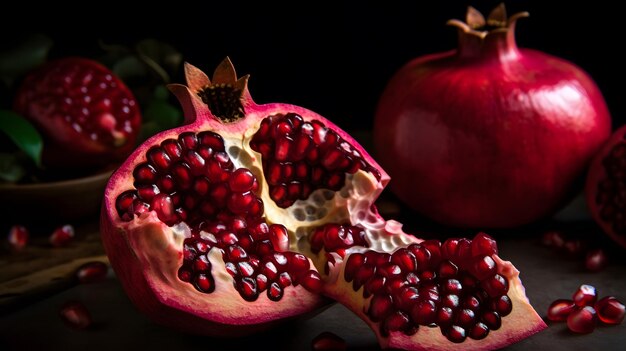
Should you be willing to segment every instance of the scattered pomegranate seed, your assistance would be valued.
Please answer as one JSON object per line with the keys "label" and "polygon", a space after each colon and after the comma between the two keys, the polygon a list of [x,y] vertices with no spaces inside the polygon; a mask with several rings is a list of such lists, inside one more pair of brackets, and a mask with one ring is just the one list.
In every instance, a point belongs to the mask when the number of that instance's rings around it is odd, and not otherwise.
{"label": "scattered pomegranate seed", "polygon": [[597,321],[597,316],[596,311],[593,307],[589,306],[585,306],[581,308],[575,308],[570,314],[567,319],[567,325],[570,330],[577,333],[591,333],[595,329]]}
{"label": "scattered pomegranate seed", "polygon": [[551,247],[560,248],[564,246],[565,240],[564,236],[561,232],[555,231],[549,231],[544,233],[541,242],[544,246]]}
{"label": "scattered pomegranate seed", "polygon": [[596,310],[600,321],[606,324],[619,324],[623,321],[625,314],[626,309],[624,305],[618,300],[614,297],[611,296],[607,296],[598,301],[595,305]]}
{"label": "scattered pomegranate seed", "polygon": [[75,233],[73,225],[66,224],[54,230],[49,239],[50,244],[55,247],[59,247],[66,246],[74,237]]}
{"label": "scattered pomegranate seed", "polygon": [[88,262],[80,266],[76,271],[75,275],[80,283],[92,283],[104,280],[108,271],[108,265],[102,262],[98,261],[94,261],[92,262]]}
{"label": "scattered pomegranate seed", "polygon": [[329,332],[322,332],[313,339],[311,345],[312,350],[319,351],[343,351],[347,349],[347,345],[345,340],[333,333]]}
{"label": "scattered pomegranate seed", "polygon": [[547,318],[552,321],[565,321],[571,312],[572,312],[576,305],[572,300],[560,299],[556,300],[549,306],[547,314]]}
{"label": "scattered pomegranate seed", "polygon": [[606,267],[608,259],[606,254],[604,250],[597,248],[599,249],[594,249],[588,252],[586,255],[584,264],[586,269],[591,272],[597,272],[602,270]]}
{"label": "scattered pomegranate seed", "polygon": [[590,285],[584,284],[579,287],[579,288],[573,295],[573,300],[576,305],[580,307],[589,306],[593,306],[597,299],[597,293],[596,288]]}
{"label": "scattered pomegranate seed", "polygon": [[27,245],[29,237],[29,232],[24,226],[20,225],[15,225],[10,228],[9,233],[7,239],[9,245],[12,251],[19,251],[23,249]]}
{"label": "scattered pomegranate seed", "polygon": [[77,301],[69,301],[64,304],[61,308],[59,313],[61,318],[66,325],[74,329],[87,329],[92,323],[91,315],[85,306],[81,302]]}

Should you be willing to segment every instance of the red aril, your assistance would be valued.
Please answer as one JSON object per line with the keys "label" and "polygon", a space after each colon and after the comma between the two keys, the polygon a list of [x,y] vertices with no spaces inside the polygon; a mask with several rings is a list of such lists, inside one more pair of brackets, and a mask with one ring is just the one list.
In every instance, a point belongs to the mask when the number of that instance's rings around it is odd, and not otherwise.
{"label": "red aril", "polygon": [[70,243],[73,239],[75,235],[75,231],[72,225],[67,224],[62,226],[55,229],[49,238],[49,243],[54,247],[60,247],[65,246]]}
{"label": "red aril", "polygon": [[618,300],[614,297],[608,296],[599,300],[595,305],[595,309],[597,312],[598,317],[600,321],[606,324],[621,324],[624,318],[626,311],[625,306]]}
{"label": "red aril", "polygon": [[570,314],[574,309],[576,305],[572,300],[562,299],[558,299],[551,303],[548,309],[547,318],[552,321],[565,321]]}
{"label": "red aril", "polygon": [[92,320],[91,315],[86,307],[82,302],[76,301],[71,301],[64,303],[59,312],[59,315],[64,323],[71,328],[80,330],[89,328],[92,324]]}
{"label": "red aril", "polygon": [[582,307],[577,307],[571,312],[567,318],[567,325],[569,329],[573,332],[578,333],[591,333],[595,329],[597,322],[597,317],[596,310],[591,306],[586,306]]}
{"label": "red aril", "polygon": [[[345,305],[368,323],[377,335],[382,348],[414,348],[449,349],[454,341],[469,349],[502,347],[542,330],[546,326],[530,305],[514,265],[499,258],[495,241],[483,233],[471,240],[425,241],[403,232],[398,222],[381,218],[373,204],[390,178],[354,139],[323,117],[305,109],[288,104],[255,104],[246,88],[247,76],[237,80],[233,66],[227,59],[216,69],[212,80],[190,64],[186,66],[187,86],[175,85],[171,88],[183,105],[187,120],[184,126],[155,135],[138,148],[112,176],[106,190],[101,220],[103,239],[111,264],[134,304],[155,321],[187,332],[222,336],[251,333],[314,310],[328,302],[318,292]],[[427,312],[414,310],[421,300],[436,303],[435,328],[422,327],[414,317]],[[455,294],[460,304],[439,308],[440,299]],[[491,331],[469,333],[485,315],[490,321],[482,324]],[[460,305],[472,296],[478,301]],[[457,311],[463,311],[463,318],[454,318]],[[447,277],[437,276],[445,269]]]}
{"label": "red aril", "polygon": [[84,264],[77,268],[75,275],[76,279],[81,283],[92,283],[104,280],[108,271],[108,265],[102,262],[98,261],[92,261]]}
{"label": "red aril", "polygon": [[608,262],[607,255],[603,249],[597,248],[599,249],[593,249],[586,253],[584,264],[586,269],[591,272],[597,272],[605,268]]}
{"label": "red aril", "polygon": [[24,226],[20,225],[13,225],[10,229],[7,238],[7,242],[9,246],[12,251],[20,251],[25,248],[28,243],[29,237],[29,232]]}
{"label": "red aril", "polygon": [[597,295],[596,288],[590,285],[584,284],[583,283],[573,295],[572,299],[576,305],[580,307],[587,306],[593,306],[597,299]]}
{"label": "red aril", "polygon": [[455,19],[448,23],[458,28],[459,46],[457,50],[419,57],[406,64],[392,77],[379,101],[374,128],[374,141],[381,163],[393,178],[391,187],[398,197],[414,209],[443,224],[464,227],[511,227],[529,223],[555,213],[576,191],[575,186],[584,174],[591,159],[610,135],[611,123],[609,112],[601,93],[591,78],[578,67],[562,59],[534,50],[516,47],[514,35],[517,20],[529,14],[522,12],[507,18],[503,5],[499,5],[486,19],[476,10],[469,8],[466,24]]}

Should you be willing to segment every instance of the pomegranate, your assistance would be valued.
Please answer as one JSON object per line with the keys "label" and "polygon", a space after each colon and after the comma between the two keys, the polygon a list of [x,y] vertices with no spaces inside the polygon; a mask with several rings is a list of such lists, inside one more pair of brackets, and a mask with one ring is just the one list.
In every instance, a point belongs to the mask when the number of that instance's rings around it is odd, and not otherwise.
{"label": "pomegranate", "polygon": [[43,154],[44,162],[48,167],[72,167],[101,166],[113,161],[121,160],[129,154],[135,146],[141,121],[139,106],[129,89],[109,69],[94,61],[82,58],[64,58],[49,63],[29,74],[16,94],[14,107],[15,111],[32,121],[44,136],[45,145]]}
{"label": "pomegranate", "polygon": [[319,292],[346,305],[373,328],[382,347],[452,349],[452,342],[463,342],[468,349],[504,346],[540,331],[546,326],[530,305],[513,264],[499,259],[495,241],[482,232],[472,240],[424,241],[402,231],[400,222],[383,220],[373,204],[390,178],[354,139],[322,116],[300,107],[277,103],[258,105],[253,101],[247,88],[248,76],[238,79],[228,58],[219,65],[211,79],[190,64],[185,65],[187,84],[170,86],[183,105],[187,125],[157,134],[138,147],[113,175],[106,188],[101,220],[102,238],[112,266],[135,306],[157,322],[189,332],[223,336],[255,332],[284,320],[318,309],[327,302]]}
{"label": "pomegranate", "polygon": [[625,170],[624,165],[626,161],[626,126],[623,126],[613,133],[609,140],[594,158],[588,172],[585,191],[587,204],[593,218],[608,236],[621,246],[626,248],[626,218],[623,213],[626,199],[624,192],[626,185],[623,175]]}
{"label": "pomegranate", "polygon": [[420,57],[408,63],[393,76],[380,99],[375,118],[374,142],[382,164],[393,178],[391,187],[398,197],[419,212],[443,224],[464,227],[511,227],[528,223],[553,213],[568,200],[591,159],[608,137],[611,124],[609,113],[602,95],[590,77],[572,63],[534,50],[517,48],[514,36],[514,28],[518,19],[527,16],[526,12],[516,14],[507,19],[504,5],[499,5],[486,19],[470,6],[466,23],[454,19],[447,23],[458,28],[459,46],[457,50]]}

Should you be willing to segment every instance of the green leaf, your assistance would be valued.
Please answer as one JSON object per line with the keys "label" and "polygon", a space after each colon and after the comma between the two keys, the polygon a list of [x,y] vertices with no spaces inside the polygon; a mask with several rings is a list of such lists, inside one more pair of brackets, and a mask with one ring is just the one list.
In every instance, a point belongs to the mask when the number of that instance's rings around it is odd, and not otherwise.
{"label": "green leaf", "polygon": [[165,83],[169,83],[169,73],[175,73],[182,63],[183,57],[181,53],[172,46],[170,44],[153,39],[146,39],[141,41],[137,44],[136,49],[142,60],[154,70],[158,74],[163,78]]}
{"label": "green leaf", "polygon": [[14,112],[7,110],[0,110],[0,131],[2,131],[28,156],[33,160],[38,167],[41,167],[41,157],[43,146],[43,141],[40,134],[34,126],[27,120]]}
{"label": "green leaf", "polygon": [[113,72],[121,79],[126,82],[133,79],[137,80],[141,80],[146,76],[148,72],[144,63],[139,60],[136,56],[132,55],[128,55],[121,59],[114,64],[112,68]]}
{"label": "green leaf", "polygon": [[33,35],[28,38],[18,46],[7,51],[0,52],[0,77],[8,86],[12,85],[16,78],[21,76],[35,67],[42,64],[46,59],[49,51],[53,44],[52,40],[43,35]]}
{"label": "green leaf", "polygon": [[14,153],[0,153],[0,180],[8,182],[16,182],[20,180],[26,173],[26,171],[19,161],[18,156]]}
{"label": "green leaf", "polygon": [[153,135],[161,131],[179,126],[182,122],[182,114],[180,110],[170,104],[167,100],[162,98],[161,86],[157,86],[155,90],[154,96],[147,105],[142,115],[144,123],[142,124],[141,135],[142,141]]}

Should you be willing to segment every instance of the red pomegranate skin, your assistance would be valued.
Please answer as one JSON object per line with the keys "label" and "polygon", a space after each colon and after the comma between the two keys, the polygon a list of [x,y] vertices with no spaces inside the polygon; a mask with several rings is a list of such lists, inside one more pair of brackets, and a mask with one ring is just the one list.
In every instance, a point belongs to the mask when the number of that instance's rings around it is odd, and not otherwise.
{"label": "red pomegranate skin", "polygon": [[509,27],[492,30],[483,39],[460,28],[458,50],[420,57],[409,62],[393,76],[380,100],[375,121],[374,136],[378,159],[392,177],[391,188],[402,200],[416,210],[438,222],[459,227],[511,227],[528,223],[552,214],[570,198],[592,156],[609,136],[611,123],[609,112],[600,91],[591,78],[577,66],[564,60],[535,50],[517,48],[514,37],[514,20],[509,19]]}

